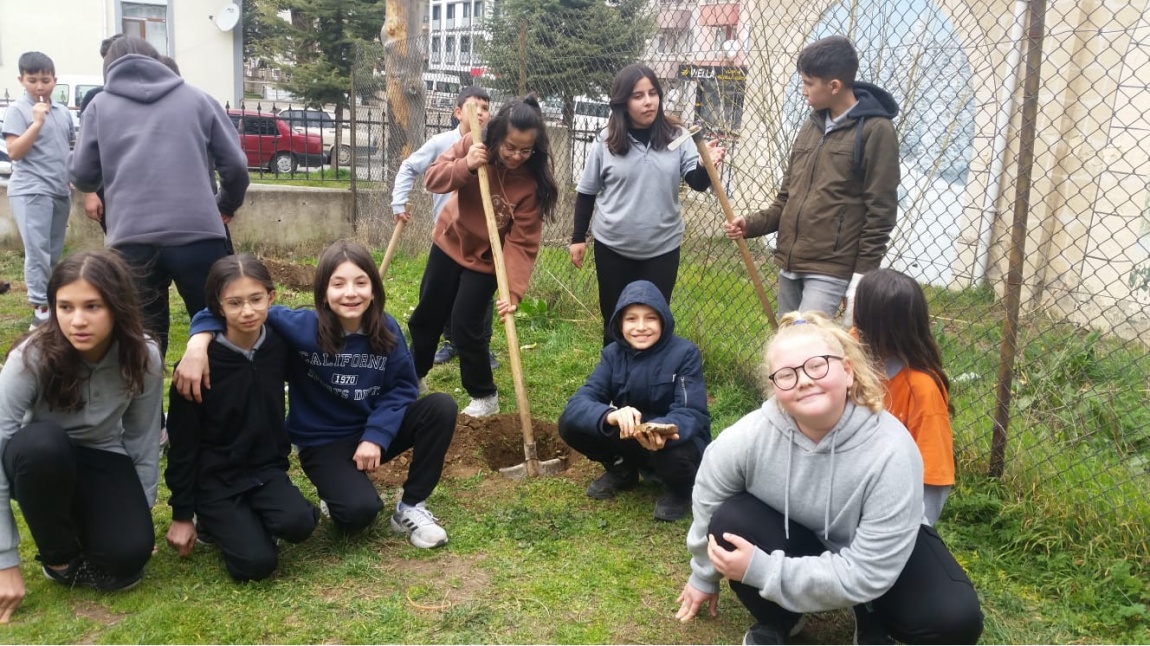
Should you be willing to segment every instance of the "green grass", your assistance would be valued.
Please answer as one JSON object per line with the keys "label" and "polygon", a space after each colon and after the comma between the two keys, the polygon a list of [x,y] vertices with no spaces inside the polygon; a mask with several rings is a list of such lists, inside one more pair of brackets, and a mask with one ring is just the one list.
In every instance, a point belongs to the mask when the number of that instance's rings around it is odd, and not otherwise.
{"label": "green grass", "polygon": [[[450,533],[450,545],[432,552],[413,549],[379,522],[361,537],[341,537],[325,520],[310,541],[283,549],[280,571],[268,582],[240,585],[230,582],[215,551],[198,547],[190,559],[178,559],[162,540],[170,518],[163,487],[154,514],[158,549],[141,586],[120,595],[68,590],[48,582],[35,570],[35,546],[21,523],[23,570],[29,593],[11,625],[0,629],[0,641],[14,643],[240,642],[469,643],[731,643],[740,640],[751,619],[725,588],[718,617],[681,624],[673,619],[675,599],[687,577],[686,523],[657,523],[650,518],[657,490],[647,487],[606,502],[588,500],[583,491],[594,471],[586,468],[556,478],[514,482],[492,473],[444,479],[429,502]],[[1145,527],[1133,520],[1145,517],[1146,473],[1132,473],[1122,450],[1093,437],[1066,442],[1055,410],[1014,421],[1007,473],[999,482],[985,478],[999,327],[988,293],[931,294],[951,375],[969,372],[980,377],[955,386],[956,432],[961,477],[938,528],[978,588],[987,620],[984,643],[1146,642],[1149,591],[1145,582]],[[600,331],[594,295],[556,249],[545,249],[531,294],[536,299],[516,321],[533,419],[554,420],[597,361]],[[704,350],[716,434],[760,403],[754,372],[766,333],[750,282],[714,303],[691,297],[725,279],[721,264],[684,266],[674,305],[683,335],[711,340],[726,319],[753,318],[754,339],[728,338]],[[26,327],[30,316],[22,290],[20,254],[0,255],[0,274],[13,280],[14,291],[0,297],[0,344],[6,346]],[[403,325],[416,300],[423,259],[400,253],[387,276],[388,309]],[[800,638],[809,642],[849,642],[852,625],[846,612],[816,616]],[[1092,369],[1095,383],[1127,387],[1120,367],[1135,359],[1097,342],[1093,353],[1115,363]],[[466,404],[455,363],[433,369],[429,382]],[[170,361],[183,351],[188,319],[174,291]],[[310,304],[310,292],[280,289],[281,303]],[[501,392],[514,392],[507,365],[495,372]],[[506,345],[497,330],[493,350],[506,365]],[[306,496],[314,490],[298,472],[293,474]],[[1062,336],[1055,347],[1085,351]],[[1036,366],[1049,350],[1019,363]],[[503,411],[515,407],[508,395]]]}

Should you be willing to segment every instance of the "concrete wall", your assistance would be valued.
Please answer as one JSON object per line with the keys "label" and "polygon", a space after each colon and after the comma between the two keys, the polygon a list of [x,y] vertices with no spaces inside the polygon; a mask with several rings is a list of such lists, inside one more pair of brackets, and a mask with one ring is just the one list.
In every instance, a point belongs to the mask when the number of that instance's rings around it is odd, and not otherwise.
{"label": "concrete wall", "polygon": [[[335,240],[353,236],[354,204],[350,191],[343,189],[285,187],[253,184],[248,192],[244,205],[230,227],[236,247],[275,251],[291,251],[299,249],[317,249]],[[98,248],[103,246],[103,234],[98,224],[88,219],[83,211],[82,194],[76,193],[73,198],[73,208],[66,240],[68,250]],[[7,186],[0,186],[0,249],[21,251],[23,247],[7,197]]]}

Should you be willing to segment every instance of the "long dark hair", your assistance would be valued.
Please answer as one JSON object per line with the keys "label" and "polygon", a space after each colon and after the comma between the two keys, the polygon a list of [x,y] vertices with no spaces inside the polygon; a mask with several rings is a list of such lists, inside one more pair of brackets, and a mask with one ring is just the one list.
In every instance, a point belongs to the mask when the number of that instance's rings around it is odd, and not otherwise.
{"label": "long dark hair", "polygon": [[625,156],[631,147],[628,130],[632,126],[628,111],[629,100],[635,86],[641,79],[646,78],[651,82],[660,99],[655,118],[651,128],[650,147],[654,150],[663,150],[676,137],[679,120],[664,114],[664,92],[656,74],[650,67],[642,64],[632,64],[623,68],[615,75],[609,100],[611,110],[607,126],[607,145],[610,152],[617,156]]}
{"label": "long dark hair", "polygon": [[275,286],[268,269],[264,263],[251,254],[243,253],[224,256],[217,260],[210,268],[205,285],[205,296],[207,300],[207,307],[214,316],[220,319],[226,319],[220,302],[220,298],[223,292],[232,281],[244,277],[250,278],[258,283],[270,293],[274,291]]}
{"label": "long dark hair", "polygon": [[558,198],[558,186],[553,175],[553,165],[549,141],[542,114],[537,98],[532,93],[522,99],[518,99],[505,104],[489,122],[486,131],[484,142],[490,158],[498,162],[498,148],[503,142],[510,127],[522,131],[535,131],[535,142],[532,154],[524,164],[531,172],[536,182],[536,193],[544,220],[553,220]]}
{"label": "long dark hair", "polygon": [[876,358],[895,357],[908,367],[929,374],[947,399],[949,412],[953,415],[954,409],[949,400],[949,380],[943,368],[940,349],[931,331],[928,308],[924,292],[915,280],[898,271],[884,268],[867,273],[859,282],[854,301],[854,322],[862,340]]}
{"label": "long dark hair", "polygon": [[79,252],[62,260],[53,271],[47,286],[50,320],[13,343],[13,349],[26,338],[28,349],[38,351],[39,363],[34,368],[42,389],[42,396],[51,409],[72,412],[80,411],[85,405],[85,385],[91,374],[81,356],[61,330],[56,313],[57,293],[60,288],[84,279],[98,291],[114,321],[112,337],[118,347],[121,376],[128,397],[143,392],[149,361],[148,340],[144,332],[137,293],[130,269],[114,251]]}
{"label": "long dark hair", "polygon": [[389,354],[395,347],[396,339],[386,325],[384,314],[386,300],[382,282],[371,254],[364,245],[352,241],[340,240],[330,245],[323,251],[318,260],[314,286],[314,303],[318,320],[317,342],[321,350],[329,354],[337,354],[345,344],[345,335],[338,316],[328,306],[326,293],[330,281],[337,268],[345,262],[350,262],[366,273],[371,282],[373,301],[365,311],[361,326],[373,352],[383,355]]}

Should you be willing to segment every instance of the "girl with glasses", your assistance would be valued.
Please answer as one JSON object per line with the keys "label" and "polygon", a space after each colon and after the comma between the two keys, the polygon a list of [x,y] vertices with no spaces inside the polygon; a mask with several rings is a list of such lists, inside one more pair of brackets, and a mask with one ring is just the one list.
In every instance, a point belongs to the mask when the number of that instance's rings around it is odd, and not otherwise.
{"label": "girl with glasses", "polygon": [[[674,117],[665,114],[662,88],[655,71],[643,64],[625,66],[615,75],[610,96],[610,115],[607,126],[596,138],[587,157],[582,177],[578,183],[570,255],[573,266],[582,269],[586,251],[586,238],[589,227],[594,238],[595,264],[605,346],[613,341],[610,323],[616,303],[625,286],[639,279],[652,281],[670,304],[677,275],[681,245],[685,228],[679,196],[679,187],[683,180],[695,191],[706,191],[712,182],[700,161],[697,146],[690,140],[671,151],[669,144],[685,132]],[[709,151],[713,163],[720,164],[726,151],[711,141]]]}
{"label": "girl with glasses", "polygon": [[922,460],[913,441],[896,419],[882,410],[882,384],[859,342],[820,312],[791,313],[781,319],[779,331],[767,346],[765,370],[774,386],[770,400],[723,432],[709,445],[697,474],[693,497],[694,519],[687,538],[692,573],[679,598],[678,619],[689,620],[706,606],[711,615],[716,614],[720,579],[727,578],[734,593],[756,620],[743,641],[749,644],[786,643],[787,637],[800,631],[802,614],[866,604],[872,609],[856,627],[856,643],[889,643],[891,637],[905,643],[975,643],[982,632],[982,618],[978,598],[967,576],[923,517]]}
{"label": "girl with glasses", "polygon": [[498,289],[477,170],[486,164],[510,293],[510,303],[499,298],[495,303],[501,318],[514,312],[526,292],[540,244],[544,219],[553,219],[559,189],[553,177],[549,141],[537,100],[530,96],[508,103],[490,120],[482,143],[475,144],[466,136],[440,156],[425,173],[425,186],[431,193],[452,193],[435,224],[433,242],[421,284],[419,301],[409,320],[415,370],[421,382],[432,367],[438,338],[445,324],[450,323],[451,338],[459,355],[461,382],[472,399],[462,413],[478,418],[499,413],[498,397],[490,363],[487,304]]}
{"label": "girl with glasses", "polygon": [[168,425],[170,444],[165,478],[171,493],[172,522],[165,538],[182,558],[190,555],[197,541],[218,545],[228,572],[236,581],[263,580],[278,566],[278,538],[297,543],[309,538],[317,524],[320,512],[287,477],[291,447],[284,421],[285,411],[284,382],[287,372],[288,348],[281,336],[265,324],[275,296],[274,284],[265,265],[249,253],[223,257],[211,266],[205,286],[209,312],[225,322],[225,329],[215,333],[206,353],[214,388],[204,392],[201,404],[183,399],[173,383],[169,398]]}

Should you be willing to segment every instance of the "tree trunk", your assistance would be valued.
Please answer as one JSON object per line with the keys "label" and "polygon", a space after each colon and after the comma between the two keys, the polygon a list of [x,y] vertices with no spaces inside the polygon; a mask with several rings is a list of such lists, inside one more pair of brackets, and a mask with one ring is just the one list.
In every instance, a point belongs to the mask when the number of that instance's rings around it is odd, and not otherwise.
{"label": "tree trunk", "polygon": [[423,9],[426,3],[415,0],[386,0],[386,19],[381,36],[384,43],[387,104],[388,112],[385,167],[392,168],[416,150],[425,141],[425,89],[422,78],[425,45],[421,30]]}

